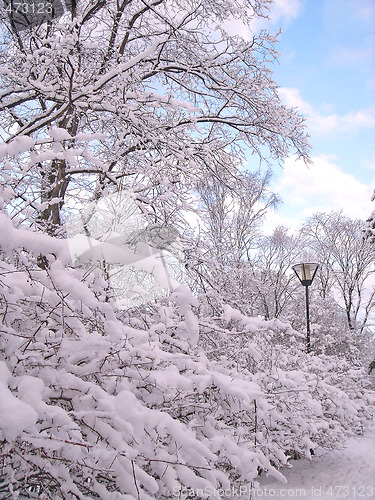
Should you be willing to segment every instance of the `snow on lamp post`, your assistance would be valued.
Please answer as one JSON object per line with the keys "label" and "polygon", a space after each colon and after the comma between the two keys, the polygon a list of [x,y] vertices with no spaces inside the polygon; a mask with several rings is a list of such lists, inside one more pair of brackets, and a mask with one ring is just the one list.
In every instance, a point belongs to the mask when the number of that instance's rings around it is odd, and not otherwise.
{"label": "snow on lamp post", "polygon": [[300,263],[302,264],[297,264],[292,267],[300,282],[305,287],[306,293],[306,307],[307,329],[307,352],[310,353],[311,351],[310,325],[309,308],[309,297],[308,288],[312,283],[313,281],[319,266],[317,263]]}

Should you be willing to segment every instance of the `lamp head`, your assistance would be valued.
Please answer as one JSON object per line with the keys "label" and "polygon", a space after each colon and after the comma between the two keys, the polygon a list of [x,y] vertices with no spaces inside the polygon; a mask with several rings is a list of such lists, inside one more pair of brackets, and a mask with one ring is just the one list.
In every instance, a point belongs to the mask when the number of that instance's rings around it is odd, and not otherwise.
{"label": "lamp head", "polygon": [[317,263],[302,263],[300,264],[293,265],[292,268],[303,286],[310,286],[312,283],[319,266]]}

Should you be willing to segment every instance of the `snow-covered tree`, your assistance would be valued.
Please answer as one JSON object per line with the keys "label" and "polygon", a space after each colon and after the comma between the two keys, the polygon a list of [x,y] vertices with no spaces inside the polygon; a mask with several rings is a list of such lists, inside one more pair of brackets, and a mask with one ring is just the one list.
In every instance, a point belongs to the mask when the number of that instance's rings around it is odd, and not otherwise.
{"label": "snow-covered tree", "polygon": [[269,190],[268,186],[271,175],[270,170],[264,174],[259,172],[238,174],[236,178],[227,177],[224,184],[215,179],[202,183],[199,187],[203,225],[202,229],[203,237],[208,245],[207,256],[222,264],[237,264],[245,259],[250,260],[252,250],[257,247],[260,234],[260,225],[268,209],[275,208],[278,201],[277,196]]}
{"label": "snow-covered tree", "polygon": [[199,185],[200,207],[200,224],[196,247],[187,251],[187,263],[190,274],[195,281],[195,289],[197,293],[204,292],[211,303],[227,303],[247,314],[254,314],[256,310],[255,301],[255,293],[253,270],[254,252],[259,245],[261,225],[265,213],[277,204],[277,197],[269,191],[268,185],[270,177],[270,171],[263,175],[260,171],[253,173],[243,173],[234,178],[228,175],[224,184],[215,178]]}
{"label": "snow-covered tree", "polygon": [[[238,168],[229,155],[242,155],[245,147],[263,158],[268,155],[282,161],[291,150],[306,159],[308,150],[302,119],[295,111],[282,105],[269,66],[276,57],[275,38],[265,31],[253,31],[255,19],[267,14],[268,0],[257,1],[159,0],[90,1],[73,2],[71,10],[59,19],[15,33],[6,19],[0,56],[2,91],[0,97],[1,128],[5,143],[1,150],[6,159],[4,174],[13,185],[18,198],[15,210],[22,204],[40,224],[47,224],[51,232],[60,225],[63,217],[62,210],[68,199],[92,196],[100,197],[104,191],[114,191],[121,185],[137,193],[140,206],[153,223],[178,219],[179,208],[187,208],[188,194],[198,183],[212,177],[220,179],[225,175],[236,175]],[[246,38],[231,34],[233,22],[239,23],[247,33]]]}
{"label": "snow-covered tree", "polygon": [[[365,228],[365,232],[368,238],[373,242],[375,241],[375,209],[371,214],[369,218],[366,222],[367,222],[367,227]],[[373,202],[375,199],[375,189],[371,199]]]}
{"label": "snow-covered tree", "polygon": [[[301,243],[299,237],[289,235],[286,227],[279,227],[274,230],[273,234],[263,237],[260,242],[256,255],[256,260],[254,265],[253,282],[256,287],[257,293],[256,301],[257,305],[257,313],[268,319],[273,318],[277,318],[281,316],[288,317],[288,313],[285,314],[285,309],[292,304],[295,306],[296,302],[294,299],[296,290],[299,286],[296,282],[295,277],[291,271],[291,267],[301,255]],[[288,312],[290,313],[291,307]]]}
{"label": "snow-covered tree", "polygon": [[353,220],[339,212],[326,213],[319,213],[308,220],[303,229],[303,234],[306,239],[306,244],[314,254],[322,269],[320,276],[325,295],[329,290],[333,292],[345,310],[348,325],[350,330],[362,333],[368,324],[372,313],[375,309],[375,288],[373,282],[375,275],[374,263],[375,259],[375,248],[364,235],[364,223],[359,220]]}

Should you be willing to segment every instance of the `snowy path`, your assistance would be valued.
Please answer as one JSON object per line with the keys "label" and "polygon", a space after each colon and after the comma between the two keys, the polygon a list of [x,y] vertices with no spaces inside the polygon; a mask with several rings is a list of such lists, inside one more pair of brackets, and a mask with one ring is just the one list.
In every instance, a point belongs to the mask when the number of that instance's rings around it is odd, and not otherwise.
{"label": "snowy path", "polygon": [[320,452],[313,457],[311,462],[306,460],[293,461],[293,467],[282,472],[289,482],[285,485],[270,477],[259,478],[259,491],[255,490],[252,498],[303,498],[307,500],[316,499],[332,500],[336,498],[345,498],[349,500],[359,499],[375,499],[375,426],[363,436],[354,437],[349,440],[345,449],[340,451]]}

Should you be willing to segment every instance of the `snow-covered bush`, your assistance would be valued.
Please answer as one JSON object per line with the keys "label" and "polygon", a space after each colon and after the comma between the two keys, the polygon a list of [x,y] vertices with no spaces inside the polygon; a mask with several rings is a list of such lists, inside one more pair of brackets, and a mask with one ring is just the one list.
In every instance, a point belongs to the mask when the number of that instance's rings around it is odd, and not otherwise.
{"label": "snow-covered bush", "polygon": [[353,366],[346,358],[321,354],[315,355],[306,353],[305,336],[293,329],[290,324],[275,320],[265,321],[258,318],[248,318],[230,307],[225,305],[221,321],[221,328],[217,329],[215,336],[208,326],[201,336],[208,356],[222,359],[225,352],[225,362],[234,368],[244,376],[258,383],[264,393],[270,409],[258,419],[258,444],[263,443],[263,449],[272,462],[281,465],[282,461],[278,462],[277,455],[272,456],[272,448],[275,444],[283,450],[295,455],[309,456],[310,450],[317,446],[332,447],[340,447],[349,434],[362,432],[367,420],[371,417],[371,411],[374,401],[374,394],[368,391],[369,385],[365,369]]}
{"label": "snow-covered bush", "polygon": [[168,305],[161,305],[150,318],[132,318],[128,325],[118,320],[105,292],[106,284],[100,276],[90,276],[84,281],[81,271],[69,268],[67,242],[21,228],[15,228],[6,214],[1,213],[2,248],[1,281],[2,286],[1,311],[3,322],[1,341],[1,443],[2,449],[1,492],[51,498],[136,498],[142,491],[142,498],[166,498],[181,488],[227,487],[236,480],[251,482],[259,468],[272,468],[264,453],[238,438],[245,430],[237,422],[237,413],[247,414],[246,425],[253,417],[254,404],[266,408],[266,401],[258,385],[214,361],[209,361],[201,349],[197,347],[199,322],[191,310],[195,300],[186,289],[175,290]]}
{"label": "snow-covered bush", "polygon": [[335,446],[349,434],[365,425],[371,395],[356,379],[363,374],[332,358],[304,354],[301,336],[286,324],[245,317],[228,306],[220,317],[205,317],[199,301],[184,287],[177,288],[169,297],[133,314],[118,313],[106,292],[107,284],[100,274],[84,276],[82,271],[70,268],[67,242],[14,225],[6,213],[1,213],[1,312],[3,323],[0,342],[0,433],[2,461],[0,471],[0,495],[46,498],[120,498],[165,499],[187,489],[195,491],[251,483],[261,469],[282,478],[275,467],[286,463],[289,454],[308,455],[310,449],[319,445]]}

